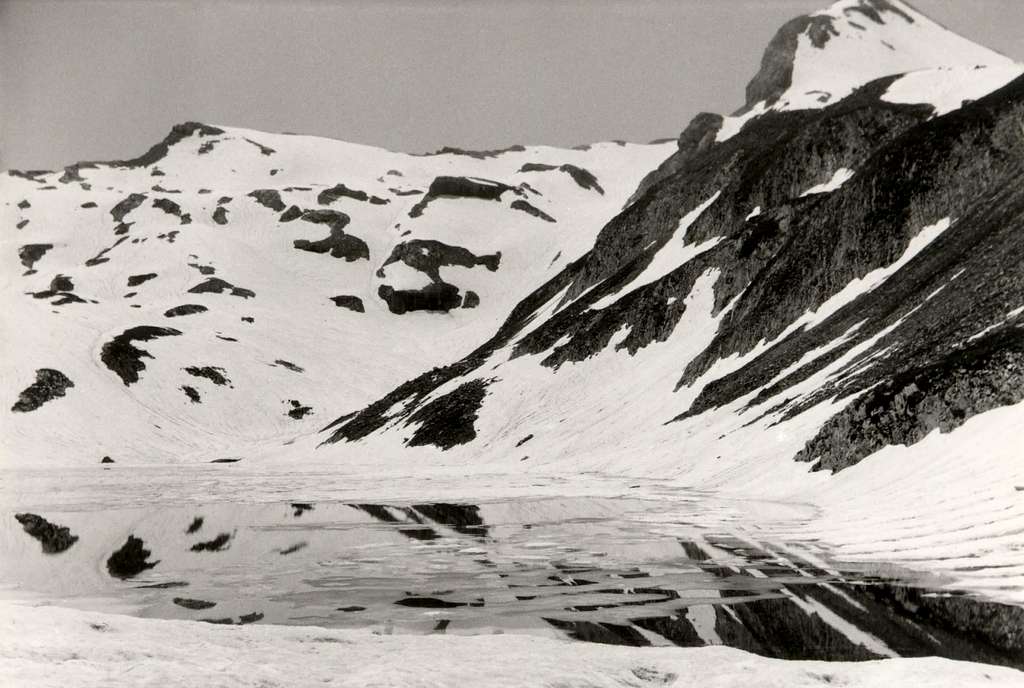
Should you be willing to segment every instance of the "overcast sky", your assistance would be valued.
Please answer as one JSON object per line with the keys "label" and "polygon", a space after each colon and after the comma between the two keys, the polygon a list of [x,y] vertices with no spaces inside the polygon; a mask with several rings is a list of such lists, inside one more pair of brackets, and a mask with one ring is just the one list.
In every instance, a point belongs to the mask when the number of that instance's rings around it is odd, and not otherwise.
{"label": "overcast sky", "polygon": [[[742,105],[744,85],[756,71],[764,48],[780,25],[792,17],[830,4],[828,0],[468,1],[184,0],[0,0],[0,168],[52,168],[80,160],[132,157],[162,138],[174,123],[190,120],[276,131],[310,133],[413,152],[453,145],[474,148],[499,147],[515,143],[566,145],[609,139],[643,141],[674,135],[701,109],[727,113]],[[918,8],[960,34],[1024,61],[1024,0],[914,0]]]}

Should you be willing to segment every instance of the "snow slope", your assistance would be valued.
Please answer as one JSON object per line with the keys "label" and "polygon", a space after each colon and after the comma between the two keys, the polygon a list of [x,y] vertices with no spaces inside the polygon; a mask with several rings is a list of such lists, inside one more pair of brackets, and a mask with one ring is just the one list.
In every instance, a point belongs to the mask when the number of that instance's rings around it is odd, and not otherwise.
{"label": "snow slope", "polygon": [[592,645],[527,636],[493,635],[477,637],[372,635],[368,632],[264,625],[225,627],[166,620],[149,620],[0,602],[0,659],[7,684],[22,686],[106,686],[124,683],[170,686],[361,686],[437,686],[460,685],[513,686],[540,685],[581,686],[689,686],[697,675],[701,686],[807,687],[833,683],[845,686],[915,685],[924,688],[957,688],[968,685],[1019,686],[1021,673],[1014,670],[935,658],[893,659],[854,663],[798,662],[763,658],[730,648],[635,648]]}
{"label": "snow slope", "polygon": [[[357,407],[424,368],[468,352],[495,327],[516,301],[589,247],[597,231],[619,208],[641,176],[671,152],[672,145],[597,144],[577,151],[535,147],[498,153],[415,156],[325,139],[223,128],[220,134],[185,128],[187,134],[171,144],[161,158],[139,165],[86,165],[30,178],[5,175],[0,182],[2,241],[3,346],[0,380],[9,398],[0,416],[1,450],[8,464],[95,463],[108,454],[118,461],[197,461],[246,456],[249,447],[287,443],[324,425],[324,408]],[[138,381],[122,380],[103,360],[104,348],[125,331],[143,325],[181,332],[130,344],[143,351]],[[419,290],[433,281],[451,285],[462,308],[391,313],[379,290]],[[413,209],[437,177],[478,177],[510,186],[498,201],[441,195],[413,218]],[[65,395],[29,412],[11,412],[12,405],[41,368],[59,370],[74,383]],[[342,243],[331,245],[333,215],[320,222],[287,218],[290,207],[343,213]],[[586,188],[558,166],[571,165],[595,175],[599,188]],[[57,275],[70,277],[72,300],[48,290]],[[192,292],[213,278],[245,291]],[[294,243],[323,241],[332,252],[301,251]],[[24,259],[25,246],[53,246],[35,261]],[[417,256],[384,265],[405,244]],[[554,222],[513,207],[518,201],[546,213]],[[168,311],[183,305],[205,309],[172,317]],[[131,194],[145,194],[126,210],[118,208]],[[185,371],[215,368],[224,379]],[[268,207],[250,193],[268,189]]]}

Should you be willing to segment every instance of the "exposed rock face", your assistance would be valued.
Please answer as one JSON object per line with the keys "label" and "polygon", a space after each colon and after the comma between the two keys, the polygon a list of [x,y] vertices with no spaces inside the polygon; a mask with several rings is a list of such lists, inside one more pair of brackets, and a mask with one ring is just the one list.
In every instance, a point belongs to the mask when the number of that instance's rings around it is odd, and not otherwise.
{"label": "exposed rock face", "polygon": [[137,326],[126,330],[102,346],[101,359],[106,367],[117,374],[122,380],[125,386],[135,383],[139,380],[139,373],[147,367],[141,359],[154,357],[146,351],[135,347],[131,342],[138,341],[150,341],[157,338],[181,335],[181,332],[172,328],[163,328],[151,326]]}
{"label": "exposed rock face", "polygon": [[179,204],[166,198],[159,198],[153,200],[153,206],[162,210],[166,213],[172,215],[179,217],[181,225],[191,224],[191,217],[188,213],[184,213]]}
{"label": "exposed rock face", "polygon": [[191,366],[184,368],[184,371],[192,376],[208,379],[216,385],[221,386],[230,385],[230,381],[226,376],[223,368],[210,366]]}
{"label": "exposed rock face", "polygon": [[1024,321],[1015,326],[1005,326],[946,354],[939,360],[920,367],[901,370],[892,377],[871,388],[828,422],[796,457],[797,461],[816,461],[814,468],[835,472],[852,465],[886,445],[912,445],[934,430],[948,432],[963,424],[967,418],[994,408],[1015,404],[1024,399]]}
{"label": "exposed rock face", "polygon": [[[434,152],[420,154],[425,156],[444,155],[454,155],[465,156],[477,159],[495,158],[505,153],[512,152],[521,152],[525,150],[524,146],[516,144],[503,149],[483,150],[476,151],[463,149],[458,147],[446,146]],[[399,172],[397,176],[402,176]]]}
{"label": "exposed rock face", "polygon": [[667,159],[655,170],[646,176],[626,204],[627,206],[642,196],[656,183],[675,174],[682,168],[684,163],[697,155],[706,151],[714,144],[718,133],[722,126],[724,118],[719,114],[703,112],[695,116],[680,135],[678,139],[678,152]]}
{"label": "exposed rock face", "polygon": [[457,286],[441,282],[430,284],[418,290],[397,290],[387,285],[379,285],[378,294],[387,304],[391,313],[402,314],[412,311],[433,311],[446,312],[458,307],[463,303]]}
{"label": "exposed rock face", "polygon": [[516,192],[514,188],[505,184],[490,180],[465,177],[445,176],[438,176],[432,182],[427,193],[409,212],[409,216],[413,218],[420,216],[431,202],[439,198],[469,198],[486,200],[499,201],[504,193],[509,191]]}
{"label": "exposed rock face", "polygon": [[253,198],[261,205],[277,212],[281,212],[285,210],[286,206],[282,199],[279,191],[271,189],[257,189],[246,195]]}
{"label": "exposed rock face", "polygon": [[236,286],[220,278],[213,277],[189,289],[188,293],[228,293],[233,296],[237,296],[246,299],[255,296],[255,293],[251,290]]}
{"label": "exposed rock face", "polygon": [[18,400],[10,409],[14,412],[32,412],[47,402],[66,395],[66,390],[75,386],[68,377],[58,370],[46,368],[36,370],[36,381],[20,393]]}
{"label": "exposed rock face", "polygon": [[70,533],[70,528],[52,523],[38,515],[30,513],[15,514],[15,519],[22,524],[24,531],[40,542],[43,552],[47,554],[54,554],[64,552],[77,542],[79,537]]}
{"label": "exposed rock face", "polygon": [[558,166],[542,163],[526,163],[520,167],[519,172],[536,172],[558,170],[567,174],[583,189],[596,191],[600,194],[604,195],[604,190],[600,185],[595,175],[588,170],[571,164],[563,164]]}
{"label": "exposed rock face", "polygon": [[443,282],[439,272],[439,267],[450,266],[458,266],[472,268],[479,265],[492,272],[496,271],[500,265],[501,253],[478,256],[467,249],[434,240],[412,240],[397,244],[383,265],[382,270],[392,263],[401,262],[425,274],[435,283]]}
{"label": "exposed rock face", "polygon": [[377,205],[383,205],[390,202],[386,199],[377,196],[368,194],[364,191],[349,188],[345,185],[340,183],[333,187],[320,192],[317,198],[317,202],[322,205],[328,205],[336,201],[340,198],[345,197],[362,202],[367,202]]}
{"label": "exposed rock face", "polygon": [[127,278],[127,287],[133,287],[138,286],[148,281],[157,277],[158,273],[144,273],[146,274],[132,275]]}
{"label": "exposed rock face", "polygon": [[369,249],[367,245],[361,238],[343,232],[350,220],[349,216],[338,211],[319,209],[305,211],[300,218],[304,221],[317,224],[327,224],[330,228],[330,233],[328,237],[314,241],[302,239],[292,242],[296,249],[323,254],[328,254],[335,258],[344,258],[348,263],[361,259],[369,259]]}
{"label": "exposed rock face", "polygon": [[137,208],[146,200],[147,196],[141,193],[133,193],[115,205],[110,211],[110,213],[116,223],[122,223],[127,215],[133,210]]}
{"label": "exposed rock face", "polygon": [[[1024,228],[1024,191],[1016,182],[1024,172],[1024,139],[1019,132],[1024,110],[1024,77],[943,117],[932,118],[930,105],[898,105],[881,99],[894,78],[876,80],[828,108],[764,113],[726,141],[715,141],[719,117],[699,117],[681,138],[679,151],[645,182],[649,187],[603,229],[592,249],[519,304],[493,338],[464,359],[411,380],[368,407],[332,425],[328,441],[353,440],[422,410],[441,385],[474,378],[493,352],[517,339],[513,356],[537,355],[546,367],[582,361],[603,351],[618,332],[615,348],[633,354],[672,335],[687,307],[686,298],[702,275],[714,275],[712,316],[728,310],[708,347],[681,363],[679,387],[693,385],[722,358],[751,355],[733,370],[707,382],[681,420],[750,397],[742,413],[785,421],[823,401],[857,399],[822,429],[797,458],[837,471],[887,444],[917,441],[931,429],[951,430],[976,413],[1020,401],[1020,326],[1007,315],[1024,302],[1020,235]],[[637,282],[685,221],[685,245],[706,244],[707,248],[647,280]],[[787,391],[852,351],[853,359],[817,391],[796,397]],[[876,286],[824,310],[822,306],[852,282],[898,265]],[[518,338],[539,307],[561,293],[560,311]],[[814,326],[785,330],[807,313],[828,314]],[[844,170],[854,171],[827,191],[806,194]],[[937,237],[925,243],[911,243],[925,229]],[[985,285],[983,290],[949,287],[956,285]]]}
{"label": "exposed rock face", "polygon": [[219,225],[224,225],[228,223],[228,209],[222,206],[218,206],[214,211],[212,215],[212,219]]}
{"label": "exposed rock face", "polygon": [[352,295],[340,295],[338,296],[331,297],[331,300],[336,306],[348,309],[355,312],[361,313],[365,312],[364,304],[360,297]]}
{"label": "exposed rock face", "polygon": [[169,318],[205,312],[208,310],[207,307],[197,304],[186,304],[174,307],[165,311],[164,316]]}
{"label": "exposed rock face", "polygon": [[474,422],[486,392],[487,382],[483,380],[474,380],[461,385],[456,389],[431,401],[423,406],[409,418],[408,424],[418,423],[419,425],[408,442],[408,446],[434,445],[446,450],[454,446],[468,442],[476,437]]}
{"label": "exposed rock face", "polygon": [[555,218],[552,217],[523,199],[517,199],[511,203],[510,207],[515,210],[519,210],[538,218],[551,223],[556,222]]}
{"label": "exposed rock face", "polygon": [[20,263],[28,269],[28,274],[34,273],[34,264],[43,257],[49,250],[53,248],[53,244],[29,244],[23,245],[18,252]]}

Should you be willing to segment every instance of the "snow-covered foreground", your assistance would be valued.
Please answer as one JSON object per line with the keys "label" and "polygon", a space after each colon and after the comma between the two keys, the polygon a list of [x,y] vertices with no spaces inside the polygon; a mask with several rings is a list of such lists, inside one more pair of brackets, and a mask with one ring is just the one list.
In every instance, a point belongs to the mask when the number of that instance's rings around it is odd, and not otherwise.
{"label": "snow-covered foreground", "polygon": [[439,686],[462,685],[497,686],[751,686],[789,688],[826,685],[859,686],[1020,686],[1024,676],[1016,670],[934,658],[894,659],[857,663],[797,662],[764,658],[729,648],[632,648],[585,644],[509,634],[465,637],[445,636],[389,636],[360,631],[263,625],[223,627],[169,620],[149,620],[0,601],[0,668],[3,685],[44,687],[132,685],[175,686],[355,686]]}

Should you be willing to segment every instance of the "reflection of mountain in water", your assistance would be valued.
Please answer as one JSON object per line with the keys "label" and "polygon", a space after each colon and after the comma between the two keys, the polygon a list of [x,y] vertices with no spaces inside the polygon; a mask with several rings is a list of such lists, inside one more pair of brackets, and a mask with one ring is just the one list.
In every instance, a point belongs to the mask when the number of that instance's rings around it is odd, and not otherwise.
{"label": "reflection of mountain in water", "polygon": [[[916,582],[876,576],[828,562],[824,551],[805,558],[806,544],[755,542],[743,534],[723,535],[736,504],[694,499],[685,502],[692,511],[680,513],[681,501],[577,498],[495,503],[344,504],[296,502],[256,506],[217,504],[194,509],[158,509],[123,520],[117,512],[103,512],[110,528],[89,531],[79,525],[97,514],[61,514],[74,532],[103,532],[109,541],[96,542],[83,535],[74,547],[58,554],[46,553],[26,533],[18,537],[50,572],[43,578],[29,566],[24,573],[26,589],[43,589],[71,603],[88,596],[137,603],[146,615],[236,624],[257,622],[396,628],[406,632],[485,632],[505,629],[548,634],[555,632],[581,641],[638,646],[669,643],[681,646],[728,645],[766,656],[794,659],[862,660],[891,656],[939,656],[1024,667],[1024,615],[1020,608],[986,602]],[[133,572],[129,581],[102,575],[94,581],[60,579],[68,564],[117,551],[127,538],[144,543],[152,565]],[[219,610],[214,618],[180,600],[201,600]],[[131,523],[132,533],[118,533],[118,522]],[[216,533],[225,542],[209,547]]]}

